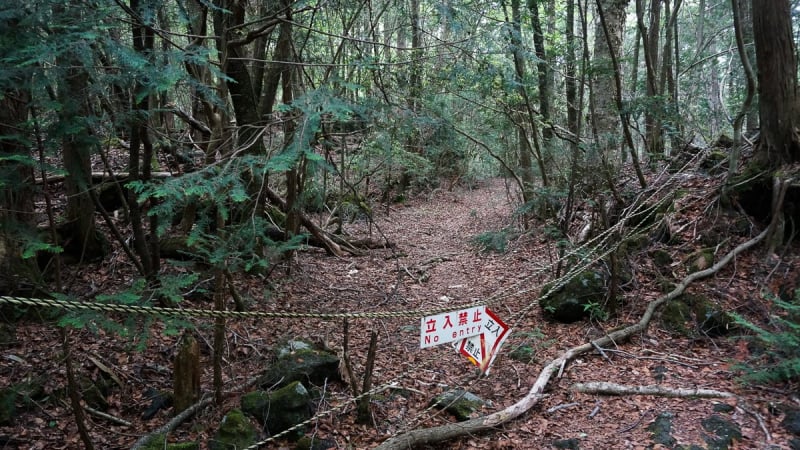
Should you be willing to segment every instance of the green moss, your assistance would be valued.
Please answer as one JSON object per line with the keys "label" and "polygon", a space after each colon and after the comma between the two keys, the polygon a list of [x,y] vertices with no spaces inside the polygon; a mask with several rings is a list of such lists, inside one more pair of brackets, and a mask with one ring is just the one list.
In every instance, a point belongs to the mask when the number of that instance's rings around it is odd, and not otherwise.
{"label": "green moss", "polygon": [[676,300],[666,304],[662,311],[661,318],[661,322],[665,329],[682,334],[687,335],[688,331],[686,326],[686,322],[691,320],[692,316],[692,310],[684,301]]}
{"label": "green moss", "polygon": [[232,450],[245,448],[250,446],[256,442],[256,429],[239,409],[233,409],[227,413],[223,419],[215,436],[209,443],[209,450]]}
{"label": "green moss", "polygon": [[710,268],[714,263],[714,254],[712,249],[702,249],[695,252],[688,257],[686,261],[688,273],[695,273]]}

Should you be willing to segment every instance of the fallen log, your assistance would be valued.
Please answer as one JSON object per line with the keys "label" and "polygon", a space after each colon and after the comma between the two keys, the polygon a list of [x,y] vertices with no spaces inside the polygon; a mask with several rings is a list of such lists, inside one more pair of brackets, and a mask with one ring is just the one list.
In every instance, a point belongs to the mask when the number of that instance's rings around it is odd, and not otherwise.
{"label": "fallen log", "polygon": [[[346,257],[347,253],[354,254],[358,252],[351,251],[345,252],[342,247],[332,240],[327,233],[315,224],[312,220],[300,212],[299,214],[301,225],[306,228],[313,237],[317,239],[329,255],[340,257]],[[265,187],[268,199],[277,205],[279,209],[285,213],[289,210],[285,200],[269,187]]]}
{"label": "fallen log", "polygon": [[628,386],[610,382],[589,382],[587,383],[577,383],[572,386],[572,390],[583,393],[606,395],[645,395],[682,398],[686,397],[699,398],[727,398],[734,397],[733,393],[709,389],[700,389],[674,388],[658,385],[650,385]]}

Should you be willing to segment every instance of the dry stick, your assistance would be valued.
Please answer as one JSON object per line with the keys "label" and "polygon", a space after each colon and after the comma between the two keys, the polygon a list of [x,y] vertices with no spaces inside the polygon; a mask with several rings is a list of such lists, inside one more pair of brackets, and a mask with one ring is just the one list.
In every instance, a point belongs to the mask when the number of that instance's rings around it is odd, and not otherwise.
{"label": "dry stick", "polygon": [[698,389],[672,388],[658,385],[634,386],[629,386],[608,382],[589,382],[587,383],[577,383],[573,385],[571,389],[578,392],[584,393],[606,395],[650,395],[668,397],[686,397],[709,398],[729,398],[735,395],[729,392],[707,389]]}
{"label": "dry stick", "polygon": [[88,406],[83,406],[83,409],[88,413],[92,415],[106,420],[121,426],[131,427],[132,423],[123,419],[117,417],[103,412],[95,409]]}
{"label": "dry stick", "polygon": [[[372,330],[371,335],[362,386],[362,392],[367,393],[372,389],[372,383],[373,369],[374,369],[378,335],[376,331]],[[372,417],[370,408],[371,396],[367,395],[359,399],[357,405],[357,421],[360,423],[369,423]]]}
{"label": "dry stick", "polygon": [[401,450],[444,441],[490,429],[521,416],[537,404],[543,396],[544,390],[554,373],[573,359],[594,349],[594,345],[604,346],[625,340],[645,330],[657,308],[681,295],[692,282],[713,275],[727,265],[734,257],[760,243],[768,233],[768,228],[752,239],[741,244],[735,248],[710,268],[690,274],[681,281],[673,291],[649,303],[639,322],[611,333],[591,343],[586,343],[569,349],[546,365],[541,371],[537,379],[526,395],[515,403],[502,410],[489,415],[457,423],[452,423],[435,427],[415,430],[392,437],[376,448],[384,450],[394,449]]}

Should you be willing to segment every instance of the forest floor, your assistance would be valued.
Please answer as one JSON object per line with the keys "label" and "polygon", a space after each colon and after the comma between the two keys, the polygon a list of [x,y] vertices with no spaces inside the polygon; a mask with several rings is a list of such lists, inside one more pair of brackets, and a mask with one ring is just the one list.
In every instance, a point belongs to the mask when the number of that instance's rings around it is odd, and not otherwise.
{"label": "forest floor", "polygon": [[[635,276],[623,292],[625,302],[618,316],[603,322],[588,319],[572,324],[555,323],[545,318],[537,300],[542,286],[554,276],[555,247],[540,227],[519,235],[507,231],[519,228],[504,181],[488,180],[469,187],[441,190],[397,204],[375,208],[373,225],[363,220],[344,226],[354,237],[386,238],[394,247],[367,251],[364,255],[338,259],[312,248],[297,252],[292,260],[279,263],[269,277],[236,277],[236,288],[254,310],[310,312],[386,312],[451,307],[491,299],[491,309],[513,329],[487,377],[482,375],[449,345],[420,349],[420,318],[349,319],[349,350],[355,376],[363,374],[371,329],[378,331],[378,351],[372,386],[393,382],[395,386],[372,399],[373,426],[356,424],[353,404],[313,421],[310,431],[337,444],[335,448],[370,448],[403,431],[453,422],[451,415],[427,408],[431,398],[449,388],[461,387],[491,402],[480,414],[498,411],[527,394],[543,366],[565,350],[605,334],[609,330],[638,321],[648,302],[664,294],[648,253],[658,246],[673,255],[674,282],[684,275],[681,262],[700,246],[698,237],[717,216],[709,206],[713,196],[702,177],[689,177],[681,181],[688,194],[674,219],[684,236],[675,247],[654,243],[628,255]],[[709,337],[690,330],[689,336],[667,331],[656,318],[645,332],[604,352],[587,354],[571,362],[550,382],[546,395],[532,410],[492,431],[440,444],[429,448],[472,449],[551,449],[556,440],[573,439],[581,449],[626,449],[667,448],[654,443],[648,427],[662,413],[673,414],[671,434],[677,445],[709,447],[702,421],[717,413],[740,425],[741,436],[732,449],[789,448],[789,436],[780,425],[783,415],[777,405],[798,404],[796,385],[755,386],[739,383],[732,365],[748,356],[747,346],[733,336]],[[97,448],[129,448],[138,437],[152,431],[171,418],[169,410],[160,411],[150,422],[140,419],[149,402],[145,395],[146,388],[169,390],[177,338],[158,321],[147,324],[150,338],[125,337],[90,327],[68,332],[79,375],[94,379],[111,374],[119,381],[106,397],[108,414],[130,422],[129,427],[89,414],[89,430]],[[66,384],[60,332],[53,320],[25,320],[17,326],[15,344],[1,348],[0,382],[3,386],[29,379],[42,379],[48,400],[21,408],[13,426],[0,427],[0,448],[40,449],[81,448],[75,421],[62,392]],[[225,386],[236,386],[261,373],[273,360],[270,347],[285,339],[302,338],[342,353],[342,320],[282,319],[229,320],[224,369]],[[779,258],[766,258],[763,245],[735,261],[711,278],[690,285],[688,292],[703,294],[729,309],[762,320],[766,302],[759,291],[777,288],[781,280],[794,279],[799,256],[791,251]],[[706,388],[736,393],[736,399],[670,398],[638,395],[608,396],[578,393],[570,388],[575,382],[608,381],[632,386],[657,384],[677,388]],[[130,283],[131,272],[120,253],[109,260],[75,269],[69,285],[74,293],[113,293]],[[170,439],[208,441],[225,412],[239,405],[239,395],[229,395],[223,407],[208,407],[173,432]],[[194,320],[203,351],[203,390],[211,391],[212,321]],[[346,404],[352,396],[347,382],[326,384],[319,411]],[[482,251],[473,238],[488,231],[508,240],[505,252]],[[730,235],[715,249],[720,256],[747,237]],[[510,352],[524,348],[529,360],[511,359]],[[293,448],[291,442],[277,441],[263,448]],[[196,301],[186,307],[211,308],[209,301]],[[718,413],[722,402],[734,407]]]}

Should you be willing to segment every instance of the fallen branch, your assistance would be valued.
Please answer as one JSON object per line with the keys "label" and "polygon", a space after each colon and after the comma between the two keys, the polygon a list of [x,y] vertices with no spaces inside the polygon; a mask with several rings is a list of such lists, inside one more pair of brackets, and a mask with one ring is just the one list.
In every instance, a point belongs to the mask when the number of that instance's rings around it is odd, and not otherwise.
{"label": "fallen branch", "polygon": [[84,406],[84,410],[91,415],[106,420],[115,424],[127,427],[131,427],[132,426],[131,422],[125,420],[109,414],[103,412],[95,409],[88,406]]}
{"label": "fallen branch", "polygon": [[[213,403],[215,399],[213,395],[208,395],[186,409],[162,426],[138,439],[131,448],[131,450],[142,450],[152,439],[161,434],[166,434],[174,430],[193,415],[207,406]],[[240,385],[236,386],[228,392],[238,392],[248,388],[256,384],[261,377],[255,377]]]}
{"label": "fallen branch", "polygon": [[707,389],[695,389],[673,388],[657,385],[635,386],[629,386],[608,382],[590,382],[588,383],[577,383],[572,386],[572,390],[583,393],[606,395],[650,395],[668,397],[675,397],[682,398],[686,397],[709,398],[729,398],[735,395],[729,392]]}
{"label": "fallen branch", "polygon": [[[309,232],[313,236],[319,240],[328,254],[339,257],[344,257],[348,255],[340,246],[330,238],[326,232],[319,227],[310,219],[305,215],[300,212],[299,217],[301,223]],[[284,199],[280,197],[277,193],[268,187],[265,188],[267,196],[271,202],[275,203],[281,211],[288,214],[289,207]]]}
{"label": "fallen branch", "polygon": [[543,393],[552,376],[574,358],[594,350],[596,346],[604,347],[621,342],[644,331],[647,327],[657,309],[664,304],[680,296],[692,282],[713,275],[732,261],[736,256],[760,243],[767,235],[771,227],[763,231],[756,237],[737,246],[710,268],[690,274],[681,281],[671,292],[649,303],[639,322],[611,333],[594,341],[571,348],[545,366],[529,391],[522,399],[504,409],[488,415],[457,423],[452,423],[430,428],[412,430],[390,438],[376,448],[382,450],[401,450],[444,441],[490,429],[510,421],[520,416],[535,406],[544,395]]}

